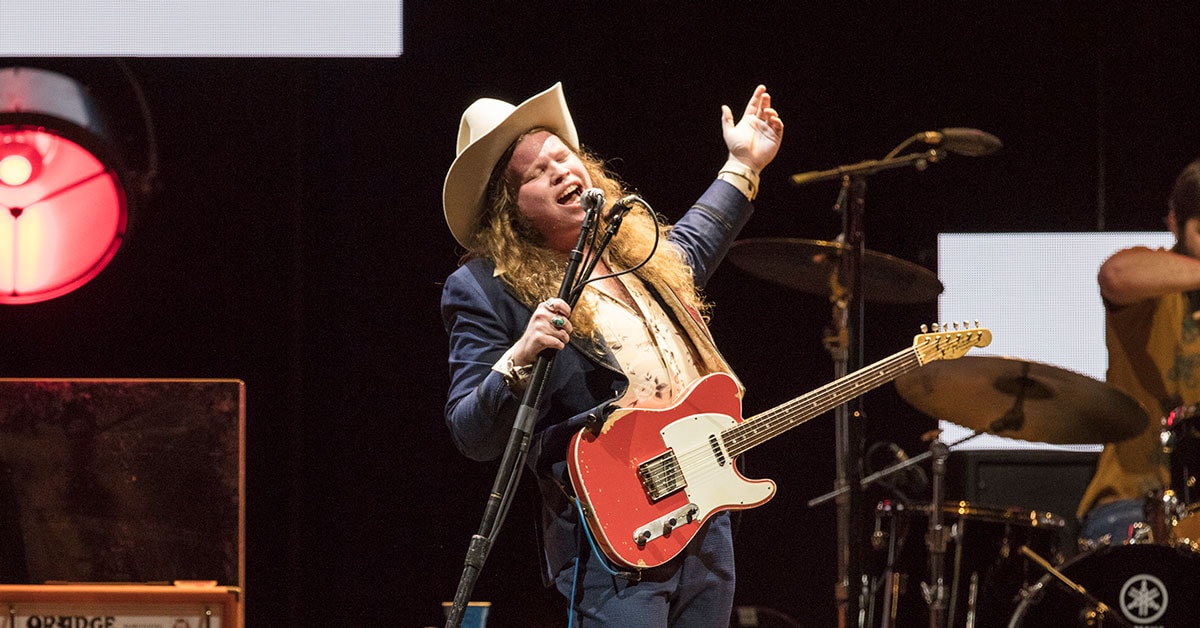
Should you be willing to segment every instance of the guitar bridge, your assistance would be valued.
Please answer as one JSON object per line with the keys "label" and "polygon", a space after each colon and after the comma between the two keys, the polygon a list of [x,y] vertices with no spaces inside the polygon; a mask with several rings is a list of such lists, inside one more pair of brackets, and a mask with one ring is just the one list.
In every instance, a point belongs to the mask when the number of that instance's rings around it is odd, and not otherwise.
{"label": "guitar bridge", "polygon": [[645,491],[652,502],[657,501],[685,487],[686,482],[673,451],[669,450],[638,465],[637,470],[638,477]]}
{"label": "guitar bridge", "polygon": [[693,522],[700,508],[695,503],[690,503],[672,513],[650,522],[636,530],[633,539],[638,548],[644,548],[648,542],[657,538],[668,536],[676,526]]}

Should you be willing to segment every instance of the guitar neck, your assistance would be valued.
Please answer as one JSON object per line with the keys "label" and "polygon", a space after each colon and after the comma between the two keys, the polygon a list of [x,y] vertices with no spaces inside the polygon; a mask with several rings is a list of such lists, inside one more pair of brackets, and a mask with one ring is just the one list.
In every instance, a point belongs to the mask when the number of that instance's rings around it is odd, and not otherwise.
{"label": "guitar neck", "polygon": [[916,347],[911,347],[836,380],[811,392],[747,419],[740,423],[723,431],[721,437],[727,451],[733,456],[739,455],[845,402],[868,392],[922,365],[921,357]]}

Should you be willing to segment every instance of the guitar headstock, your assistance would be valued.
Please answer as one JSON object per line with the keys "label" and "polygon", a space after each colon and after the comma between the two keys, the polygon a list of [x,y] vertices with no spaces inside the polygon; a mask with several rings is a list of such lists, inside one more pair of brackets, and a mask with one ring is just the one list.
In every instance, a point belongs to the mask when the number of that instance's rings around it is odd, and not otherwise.
{"label": "guitar headstock", "polygon": [[992,337],[989,329],[980,327],[978,322],[971,326],[964,322],[961,326],[958,322],[951,324],[934,324],[932,333],[925,325],[920,326],[922,333],[915,337],[913,345],[919,360],[922,365],[935,360],[946,359],[955,359],[963,356],[973,347],[985,347],[990,344]]}

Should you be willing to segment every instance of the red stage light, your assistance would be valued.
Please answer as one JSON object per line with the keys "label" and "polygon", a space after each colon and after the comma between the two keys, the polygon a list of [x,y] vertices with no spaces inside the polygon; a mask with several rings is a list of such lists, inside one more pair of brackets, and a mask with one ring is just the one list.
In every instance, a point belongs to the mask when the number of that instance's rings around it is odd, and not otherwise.
{"label": "red stage light", "polygon": [[111,153],[89,95],[70,78],[51,72],[26,68],[0,69],[0,304],[26,304],[52,299],[79,288],[100,273],[120,248],[128,220],[127,198],[116,168],[106,162]]}

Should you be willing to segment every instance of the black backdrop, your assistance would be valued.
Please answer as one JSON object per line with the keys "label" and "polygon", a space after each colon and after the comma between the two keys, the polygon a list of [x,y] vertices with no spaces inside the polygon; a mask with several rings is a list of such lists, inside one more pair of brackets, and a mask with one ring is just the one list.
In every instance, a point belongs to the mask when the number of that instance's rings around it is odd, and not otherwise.
{"label": "black backdrop", "polygon": [[[937,232],[1160,229],[1166,191],[1177,169],[1200,153],[1197,120],[1200,12],[1186,3],[904,3],[600,3],[405,2],[405,53],[398,59],[130,59],[156,124],[161,171],[113,265],[82,289],[52,301],[0,311],[3,375],[26,377],[234,377],[246,380],[248,393],[247,616],[249,625],[441,625],[439,602],[452,598],[469,537],[476,529],[495,469],[458,456],[442,427],[446,345],[437,308],[441,281],[456,265],[458,251],[441,217],[440,194],[462,110],[480,95],[518,102],[561,79],[584,143],[601,154],[658,209],[675,218],[710,181],[725,157],[719,130],[719,105],[739,110],[757,83],[767,84],[787,126],[783,149],[764,177],[757,215],[742,236],[831,239],[839,232],[832,182],[794,189],[786,175],[877,158],[914,132],[956,126],[977,127],[1001,137],[1006,147],[990,158],[952,158],[923,172],[893,171],[871,178],[867,199],[867,247],[933,268]],[[819,419],[747,455],[748,473],[780,482],[776,500],[738,519],[739,604],[778,609],[812,627],[832,624],[835,532],[832,507],[807,508],[805,501],[829,489],[833,476],[832,416]],[[749,389],[744,408],[751,415],[827,382],[834,367],[821,342],[830,309],[824,297],[786,292],[726,264],[708,287],[716,306],[713,332]],[[489,626],[563,626],[565,614],[538,580],[530,500],[521,495],[473,596],[494,603]],[[903,348],[937,306],[868,303],[863,352],[870,362]],[[866,396],[867,436],[920,450],[916,435],[933,425],[885,387]],[[104,59],[43,60],[96,79],[99,92],[122,90]]]}

